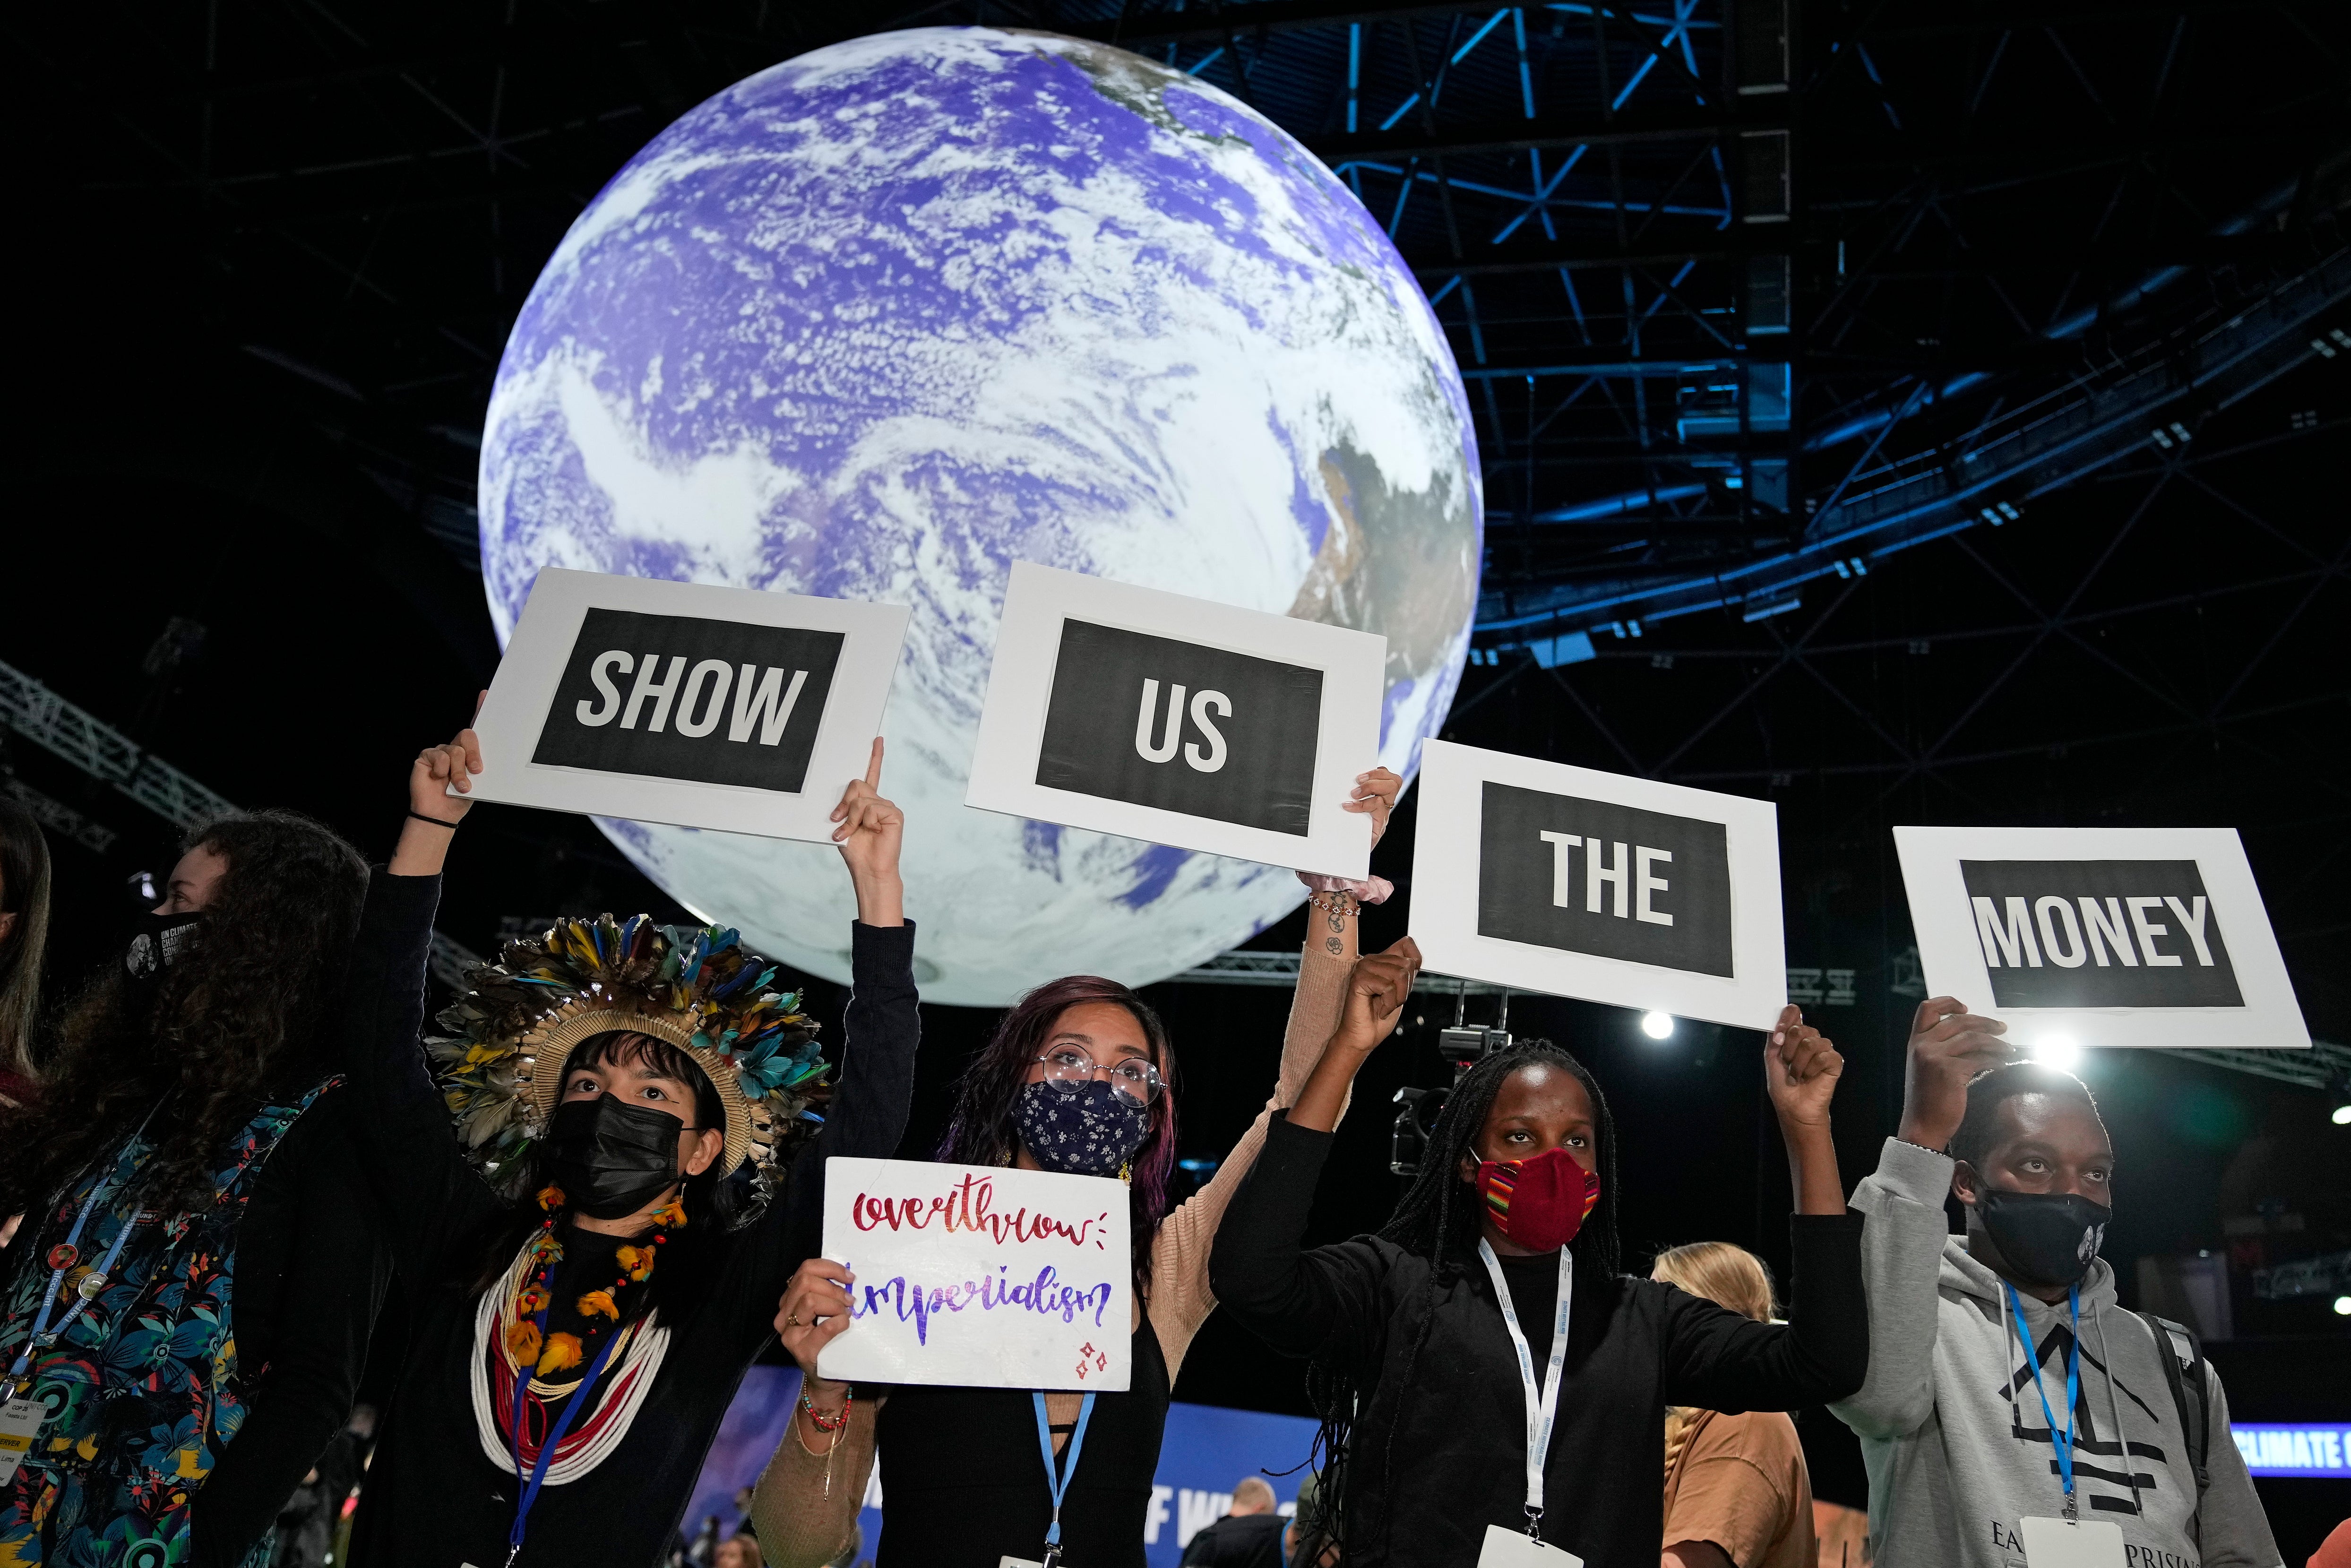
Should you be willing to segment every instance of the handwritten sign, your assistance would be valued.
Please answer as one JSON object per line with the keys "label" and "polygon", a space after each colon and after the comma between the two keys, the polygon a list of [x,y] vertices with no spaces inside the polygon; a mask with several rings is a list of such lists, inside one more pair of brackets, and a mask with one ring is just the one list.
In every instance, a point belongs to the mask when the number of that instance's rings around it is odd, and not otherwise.
{"label": "handwritten sign", "polygon": [[1115,1392],[1130,1387],[1132,1265],[1127,1189],[1114,1180],[1012,1169],[923,1162],[835,1157],[825,1165],[824,1256],[846,1264],[854,1275],[852,1325],[826,1346],[819,1364],[823,1377],[871,1382]]}

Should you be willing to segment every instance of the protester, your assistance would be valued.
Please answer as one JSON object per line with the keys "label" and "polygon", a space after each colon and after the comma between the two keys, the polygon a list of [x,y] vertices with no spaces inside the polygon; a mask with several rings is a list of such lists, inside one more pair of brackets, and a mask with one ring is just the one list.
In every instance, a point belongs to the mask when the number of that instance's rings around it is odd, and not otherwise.
{"label": "protester", "polygon": [[0,1109],[24,1103],[35,1092],[36,1072],[31,1051],[48,925],[50,860],[45,836],[32,815],[16,800],[0,794]]}
{"label": "protester", "polygon": [[656,927],[648,918],[567,920],[471,974],[472,992],[440,1018],[454,1036],[431,1042],[442,1084],[430,1082],[418,1043],[427,952],[443,862],[483,761],[471,730],[421,755],[409,775],[409,814],[388,869],[372,880],[351,970],[351,1071],[366,1116],[360,1153],[385,1204],[413,1326],[356,1518],[352,1561],[369,1568],[547,1568],[655,1563],[671,1540],[723,1414],[768,1334],[774,1301],[818,1233],[823,1161],[831,1155],[888,1155],[903,1133],[919,1024],[897,863],[904,818],[878,791],[883,747],[835,810],[836,837],[856,894],[843,1074],[818,1134],[807,1108],[824,1071],[810,1022],[728,930]]}
{"label": "protester", "polygon": [[197,832],[130,946],[67,1010],[38,1099],[0,1113],[0,1212],[28,1211],[0,1270],[0,1395],[23,1393],[47,1411],[31,1448],[0,1499],[0,1563],[240,1563],[345,1422],[385,1276],[386,1260],[352,1148],[352,1094],[331,1073],[335,1002],[367,883],[361,857],[325,827],[288,812],[225,818]]}
{"label": "protester", "polygon": [[753,1534],[738,1532],[719,1542],[712,1558],[713,1568],[765,1568],[758,1539]]}
{"label": "protester", "polygon": [[1268,1481],[1254,1474],[1237,1481],[1228,1514],[1198,1531],[1185,1549],[1181,1568],[1283,1568],[1282,1537],[1285,1521],[1276,1513],[1277,1500]]}
{"label": "protester", "polygon": [[1335,1568],[1339,1561],[1338,1548],[1332,1536],[1321,1471],[1310,1470],[1301,1482],[1291,1519],[1282,1536],[1283,1561],[1291,1568]]}
{"label": "protester", "polygon": [[[1858,1435],[1870,1479],[1873,1559],[1887,1567],[2004,1568],[2025,1556],[2022,1520],[2075,1518],[2117,1525],[2131,1562],[2221,1568],[2276,1568],[2281,1556],[2230,1429],[2225,1393],[2189,1330],[2119,1309],[2114,1270],[2097,1253],[2112,1210],[2116,1155],[2089,1090],[2076,1076],[2037,1063],[2011,1061],[2003,1024],[1940,997],[1919,1007],[1909,1042],[1902,1123],[1852,1201],[1869,1218],[1863,1244],[1872,1349],[1866,1383],[1834,1412]],[[1943,1204],[1952,1195],[1966,1207],[1966,1238],[1950,1237]]]}
{"label": "protester", "polygon": [[[1124,985],[1081,975],[1038,986],[1009,1010],[961,1081],[955,1117],[936,1157],[952,1163],[1052,1170],[1128,1180],[1134,1249],[1133,1383],[1123,1393],[1035,1395],[1016,1389],[911,1385],[862,1392],[817,1375],[818,1352],[849,1323],[848,1272],[831,1260],[812,1260],[797,1274],[778,1312],[777,1331],[805,1373],[802,1404],[758,1489],[754,1511],[767,1558],[779,1568],[808,1568],[831,1561],[852,1529],[879,1442],[889,1514],[876,1558],[882,1568],[997,1568],[1000,1559],[1040,1560],[1049,1543],[1083,1568],[1141,1568],[1144,1528],[1171,1388],[1193,1336],[1217,1303],[1207,1281],[1209,1248],[1238,1182],[1264,1136],[1266,1113],[1245,1133],[1216,1176],[1171,1214],[1166,1188],[1177,1148],[1174,1047],[1156,1014]],[[1270,1111],[1290,1102],[1334,1023],[1355,946],[1359,899],[1385,897],[1386,884],[1311,877],[1309,931]],[[1363,774],[1345,809],[1372,815],[1376,841],[1402,784],[1394,772]]]}
{"label": "protester", "polygon": [[1292,1110],[1276,1117],[1217,1240],[1211,1275],[1219,1302],[1276,1349],[1307,1357],[1338,1505],[1335,1533],[1349,1568],[1474,1563],[1489,1526],[1535,1535],[1599,1565],[1645,1561],[1659,1550],[1664,1406],[1687,1404],[1721,1411],[1791,1408],[1843,1396],[1859,1385],[1867,1351],[1858,1272],[1859,1218],[1846,1215],[1830,1135],[1829,1105],[1843,1059],[1790,1007],[1765,1041],[1763,1071],[1790,1158],[1797,1207],[1791,1225],[1799,1290],[1791,1324],[1766,1324],[1618,1269],[1614,1129],[1599,1086],[1579,1061],[1546,1040],[1527,1040],[1479,1061],[1453,1092],[1436,1124],[1413,1186],[1379,1235],[1306,1250],[1300,1243],[1338,1112],[1362,1063],[1395,1027],[1416,974],[1419,954],[1409,940],[1355,965],[1340,1024]]}
{"label": "protester", "polygon": [[[1788,1415],[1772,1410],[1728,1414],[1677,1405],[1667,1411],[1663,1568],[1815,1568],[1817,1558],[1809,1478],[1800,1439]],[[1774,1319],[1773,1284],[1762,1260],[1729,1242],[1706,1241],[1668,1249],[1655,1259],[1651,1277],[1762,1323]]]}

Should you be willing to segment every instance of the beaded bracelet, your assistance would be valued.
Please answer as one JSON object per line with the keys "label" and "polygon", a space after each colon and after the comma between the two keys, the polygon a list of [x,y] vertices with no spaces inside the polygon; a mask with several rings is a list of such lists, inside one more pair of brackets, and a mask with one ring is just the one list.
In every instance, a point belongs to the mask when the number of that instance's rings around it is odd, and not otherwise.
{"label": "beaded bracelet", "polygon": [[1357,915],[1360,905],[1354,894],[1344,890],[1334,890],[1329,893],[1311,892],[1307,903],[1335,919],[1343,919]]}
{"label": "beaded bracelet", "polygon": [[829,1418],[816,1409],[807,1393],[803,1390],[799,1402],[800,1410],[817,1430],[827,1433],[838,1433],[847,1425],[853,1399],[853,1390],[844,1395],[844,1402],[840,1411]]}

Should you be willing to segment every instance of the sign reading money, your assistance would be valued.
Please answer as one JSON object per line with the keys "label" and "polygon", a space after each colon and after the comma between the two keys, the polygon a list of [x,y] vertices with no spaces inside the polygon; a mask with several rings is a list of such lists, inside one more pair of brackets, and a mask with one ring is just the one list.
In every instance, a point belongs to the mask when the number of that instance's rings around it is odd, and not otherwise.
{"label": "sign reading money", "polygon": [[1376,758],[1386,641],[1378,636],[1020,562],[1013,565],[966,800],[973,806],[1189,849],[1355,877],[1368,872],[1369,819],[1340,810],[1357,775]]}
{"label": "sign reading money", "polygon": [[825,1166],[823,1255],[851,1270],[852,1323],[820,1354],[820,1375],[847,1381],[1124,1392],[1131,1379],[1132,1261],[1127,1187],[1115,1180],[999,1167],[835,1156]]}
{"label": "sign reading money", "polygon": [[1786,999],[1774,807],[1764,802],[1432,740],[1424,744],[1413,885],[1412,930],[1430,971],[1761,1030],[1774,1022]]}
{"label": "sign reading money", "polygon": [[2306,1047],[2310,1040],[2241,841],[2233,829],[2178,830],[1896,827],[1894,831],[1928,986],[2011,1021],[2012,1034],[2029,1047],[2043,1037],[2058,1036],[2074,1044],[2110,1046]]}
{"label": "sign reading money", "polygon": [[909,615],[904,607],[547,569],[539,573],[476,723],[486,770],[475,782],[476,798],[775,837],[830,840],[830,814],[848,779],[862,775],[872,737],[878,733]]}

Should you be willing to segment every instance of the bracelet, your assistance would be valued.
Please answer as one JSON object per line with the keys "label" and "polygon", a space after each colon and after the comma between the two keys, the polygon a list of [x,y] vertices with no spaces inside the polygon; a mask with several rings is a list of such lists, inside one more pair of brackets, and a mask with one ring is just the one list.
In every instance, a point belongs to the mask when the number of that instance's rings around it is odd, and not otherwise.
{"label": "bracelet", "polygon": [[453,832],[460,826],[457,822],[434,817],[412,810],[407,812],[407,817],[422,821],[442,827]]}
{"label": "bracelet", "polygon": [[1342,919],[1353,916],[1359,913],[1359,901],[1353,894],[1344,889],[1334,889],[1328,893],[1310,892],[1308,904],[1335,919]]}
{"label": "bracelet", "polygon": [[805,1390],[800,1395],[799,1403],[800,1411],[817,1430],[830,1434],[840,1432],[847,1424],[853,1401],[853,1388],[844,1395],[844,1402],[840,1411],[829,1418],[816,1409]]}

